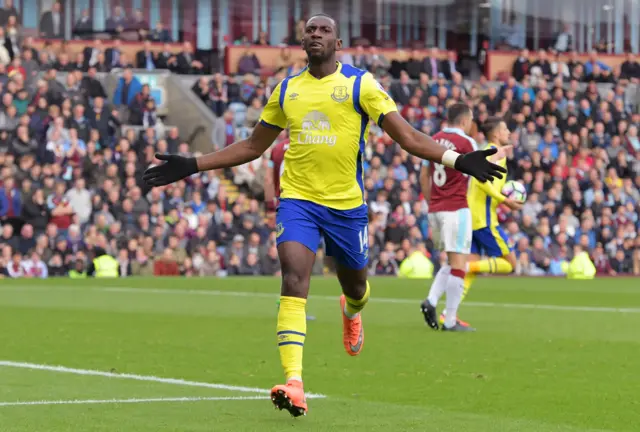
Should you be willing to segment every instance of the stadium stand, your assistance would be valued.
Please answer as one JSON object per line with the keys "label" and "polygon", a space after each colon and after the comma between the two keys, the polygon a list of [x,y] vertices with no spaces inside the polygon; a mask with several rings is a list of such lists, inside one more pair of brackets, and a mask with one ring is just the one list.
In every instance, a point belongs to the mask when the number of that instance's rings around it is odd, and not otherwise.
{"label": "stadium stand", "polygon": [[[151,275],[216,276],[229,275],[277,275],[279,270],[275,240],[275,215],[266,198],[274,191],[265,191],[265,180],[274,174],[269,154],[251,163],[227,171],[202,174],[166,188],[147,191],[141,181],[142,171],[155,163],[154,153],[206,151],[226,146],[251,132],[274,86],[284,77],[304,68],[304,59],[286,47],[233,47],[227,51],[226,74],[199,75],[203,68],[189,42],[173,45],[161,27],[147,33],[143,24],[135,28],[135,37],[146,41],[123,41],[116,21],[108,40],[54,42],[24,37],[19,51],[0,44],[0,190],[0,275],[11,277],[87,277],[95,272],[94,257],[114,257],[120,276]],[[399,105],[403,116],[416,128],[432,135],[446,125],[447,106],[460,100],[470,104],[479,123],[496,114],[508,121],[514,146],[508,160],[510,177],[524,182],[530,197],[521,212],[500,215],[517,254],[519,275],[563,275],[563,264],[572,259],[575,244],[589,251],[600,275],[640,274],[640,151],[638,98],[639,66],[633,55],[610,65],[595,54],[558,56],[553,52],[498,53],[488,59],[489,76],[501,80],[471,79],[452,52],[434,50],[388,50],[370,46],[345,50],[340,61],[370,70]],[[402,261],[424,243],[436,270],[446,257],[432,246],[425,204],[417,183],[421,160],[404,153],[379,127],[372,126],[365,152],[365,188],[370,210],[370,273],[395,276]],[[206,133],[193,138],[200,124],[171,111],[172,86],[188,89],[184,110],[194,110]],[[314,273],[328,272],[320,250]],[[480,146],[486,143],[481,131],[475,137]]]}

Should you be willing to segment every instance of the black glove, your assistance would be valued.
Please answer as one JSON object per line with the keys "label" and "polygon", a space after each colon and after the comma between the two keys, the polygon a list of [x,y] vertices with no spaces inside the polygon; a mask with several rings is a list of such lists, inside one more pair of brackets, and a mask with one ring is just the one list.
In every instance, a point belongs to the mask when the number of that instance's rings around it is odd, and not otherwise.
{"label": "black glove", "polygon": [[185,157],[173,154],[157,154],[154,156],[158,159],[167,162],[147,169],[143,175],[143,180],[148,186],[153,187],[162,186],[170,184],[192,175],[198,172],[196,158],[192,157]]}
{"label": "black glove", "polygon": [[479,181],[483,183],[487,181],[491,181],[495,178],[502,179],[503,177],[502,173],[507,173],[507,169],[491,162],[486,158],[498,152],[496,147],[485,150],[480,150],[461,155],[456,159],[454,168],[459,171],[474,177]]}

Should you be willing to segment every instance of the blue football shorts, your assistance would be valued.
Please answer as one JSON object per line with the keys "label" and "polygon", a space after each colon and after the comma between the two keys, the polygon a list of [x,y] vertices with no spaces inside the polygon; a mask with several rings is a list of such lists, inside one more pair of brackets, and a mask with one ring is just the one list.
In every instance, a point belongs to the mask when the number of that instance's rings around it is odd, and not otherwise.
{"label": "blue football shorts", "polygon": [[492,227],[487,227],[476,230],[474,230],[472,234],[471,253],[483,256],[492,257],[502,257],[508,255],[512,249],[509,245],[509,241],[508,237],[504,231],[500,226],[496,226]]}
{"label": "blue football shorts", "polygon": [[291,241],[300,243],[316,254],[320,245],[321,237],[324,237],[327,256],[332,256],[342,265],[348,268],[359,270],[367,266],[368,262],[368,208],[366,204],[356,208],[347,210],[337,210],[308,201],[296,199],[281,199],[278,207],[276,220],[277,224],[276,231],[278,245],[282,243]]}

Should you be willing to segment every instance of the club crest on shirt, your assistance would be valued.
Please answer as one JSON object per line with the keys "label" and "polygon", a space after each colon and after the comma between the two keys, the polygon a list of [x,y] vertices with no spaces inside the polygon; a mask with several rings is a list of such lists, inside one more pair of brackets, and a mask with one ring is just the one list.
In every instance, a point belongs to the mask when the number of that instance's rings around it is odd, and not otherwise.
{"label": "club crest on shirt", "polygon": [[334,101],[341,103],[346,101],[349,97],[348,90],[347,86],[336,86],[331,96]]}

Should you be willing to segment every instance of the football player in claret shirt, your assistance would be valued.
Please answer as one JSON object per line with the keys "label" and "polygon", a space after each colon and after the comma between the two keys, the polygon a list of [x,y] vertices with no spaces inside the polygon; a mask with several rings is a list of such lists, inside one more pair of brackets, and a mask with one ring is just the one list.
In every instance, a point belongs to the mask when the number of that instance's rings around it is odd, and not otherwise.
{"label": "football player in claret shirt", "polygon": [[335,258],[338,278],[343,294],[340,299],[340,312],[343,323],[343,346],[349,356],[360,355],[364,340],[361,312],[369,300],[370,288],[367,280],[368,246],[368,223],[367,206],[364,199],[364,177],[363,158],[370,120],[376,122],[407,152],[474,176],[483,182],[501,176],[504,169],[486,160],[497,150],[471,152],[464,155],[443,147],[409,125],[399,114],[394,102],[369,72],[336,61],[336,52],[343,49],[336,21],[328,15],[316,14],[306,22],[302,44],[308,58],[308,67],[296,75],[288,77],[276,86],[266,105],[260,120],[249,137],[215,152],[195,158],[176,155],[155,155],[163,164],[149,168],[142,177],[150,187],[166,185],[201,171],[237,166],[258,158],[267,150],[284,128],[289,128],[290,143],[284,158],[284,170],[281,177],[276,232],[282,275],[280,306],[278,314],[276,336],[286,383],[272,388],[271,399],[277,408],[287,410],[294,416],[305,415],[307,410],[302,378],[302,361],[306,330],[306,304],[315,255],[323,235],[327,254]]}
{"label": "football player in claret shirt", "polygon": [[[428,297],[421,305],[425,320],[432,329],[439,329],[436,305],[446,291],[446,317],[441,330],[454,331],[473,331],[474,329],[464,323],[457,320],[457,310],[462,298],[464,287],[464,280],[468,256],[470,252],[472,236],[471,214],[467,202],[468,177],[460,172],[437,163],[424,163],[420,176],[421,187],[429,206],[429,219],[437,249],[447,252],[448,263],[440,268],[431,286]],[[473,112],[466,104],[456,103],[448,109],[448,127],[437,133],[433,138],[439,145],[465,155],[476,150],[475,140],[468,135],[473,126]]]}

